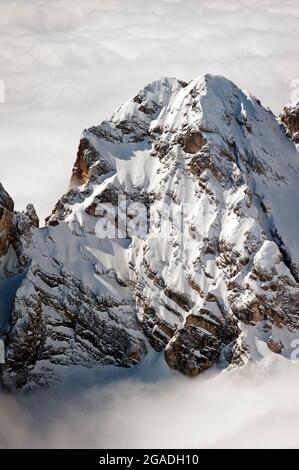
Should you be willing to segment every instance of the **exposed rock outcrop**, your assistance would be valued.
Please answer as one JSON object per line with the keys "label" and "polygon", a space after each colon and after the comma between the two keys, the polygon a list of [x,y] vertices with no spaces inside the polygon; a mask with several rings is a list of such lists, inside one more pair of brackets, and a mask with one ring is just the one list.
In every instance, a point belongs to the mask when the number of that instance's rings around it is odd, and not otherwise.
{"label": "exposed rock outcrop", "polygon": [[32,204],[28,204],[26,210],[21,212],[14,211],[14,202],[0,183],[0,269],[1,277],[6,277],[13,276],[23,271],[27,265],[30,257],[30,252],[32,244],[32,239],[35,229],[39,227],[39,220]]}
{"label": "exposed rock outcrop", "polygon": [[280,118],[282,122],[286,128],[289,134],[292,138],[296,144],[299,144],[299,101],[297,104],[285,106],[281,115]]}
{"label": "exposed rock outcrop", "polygon": [[12,237],[13,215],[14,205],[12,200],[1,184],[0,185],[0,257],[4,256],[7,252],[11,243]]}
{"label": "exposed rock outcrop", "polygon": [[276,340],[271,337],[270,337],[267,342],[267,344],[270,350],[275,353],[278,354],[280,354],[283,350],[283,345],[281,341],[282,340]]}
{"label": "exposed rock outcrop", "polygon": [[19,272],[23,271],[29,262],[32,244],[32,241],[34,233],[39,226],[39,219],[37,215],[34,207],[32,204],[28,204],[25,211],[19,211],[14,213],[12,235],[12,245],[15,251],[18,261],[18,268]]}

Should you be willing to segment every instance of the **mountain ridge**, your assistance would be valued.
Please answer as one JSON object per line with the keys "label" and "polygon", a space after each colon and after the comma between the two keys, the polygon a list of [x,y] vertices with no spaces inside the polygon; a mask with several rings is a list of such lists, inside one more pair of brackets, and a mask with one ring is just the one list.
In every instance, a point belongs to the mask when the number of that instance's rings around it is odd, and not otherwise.
{"label": "mountain ridge", "polygon": [[[2,382],[8,389],[29,390],[36,387],[55,384],[66,368],[72,365],[91,367],[106,365],[130,367],[142,361],[151,348],[164,353],[167,365],[192,377],[216,364],[221,368],[244,364],[259,357],[258,342],[265,342],[273,352],[290,356],[292,339],[298,328],[299,283],[299,252],[296,238],[299,223],[296,216],[299,163],[296,147],[270,110],[265,109],[259,101],[223,77],[207,74],[188,83],[175,79],[164,78],[147,86],[118,109],[110,119],[85,131],[81,138],[71,180],[71,188],[57,203],[44,228],[34,233],[31,259],[26,276],[17,292],[9,330],[6,337],[7,361],[2,370]],[[123,226],[121,216],[112,238],[99,238],[104,205],[109,205],[122,216],[127,215],[127,225]],[[135,217],[137,208],[141,215],[136,225]],[[181,220],[182,207],[188,209]],[[114,214],[108,222],[113,226]]]}

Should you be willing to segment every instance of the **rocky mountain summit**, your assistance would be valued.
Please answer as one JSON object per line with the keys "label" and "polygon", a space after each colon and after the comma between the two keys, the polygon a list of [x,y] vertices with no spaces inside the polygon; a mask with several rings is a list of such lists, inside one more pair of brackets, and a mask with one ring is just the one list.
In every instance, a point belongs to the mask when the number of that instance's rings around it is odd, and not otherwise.
{"label": "rocky mountain summit", "polygon": [[[104,365],[131,367],[141,362],[152,348],[162,353],[170,367],[192,377],[215,365],[220,368],[239,366],[261,357],[261,343],[274,353],[290,357],[292,340],[299,326],[299,254],[297,236],[299,228],[298,207],[299,162],[297,149],[274,115],[257,100],[221,76],[205,75],[188,83],[174,79],[164,78],[147,86],[117,110],[110,119],[83,132],[72,174],[70,189],[57,203],[44,228],[35,232],[25,276],[17,292],[6,338],[6,363],[1,369],[2,382],[7,389],[30,390],[36,387],[55,384],[70,366],[94,367]],[[3,192],[2,233],[11,234],[12,202]],[[35,220],[32,207],[17,224],[20,233],[24,233],[27,217]],[[11,235],[1,244],[1,254],[6,257]]]}

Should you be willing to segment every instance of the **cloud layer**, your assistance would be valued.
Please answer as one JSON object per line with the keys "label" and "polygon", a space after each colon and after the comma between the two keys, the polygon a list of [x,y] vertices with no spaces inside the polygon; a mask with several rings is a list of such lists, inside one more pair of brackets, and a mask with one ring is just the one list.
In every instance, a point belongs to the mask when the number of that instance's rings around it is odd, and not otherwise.
{"label": "cloud layer", "polygon": [[244,370],[218,374],[209,373],[195,379],[189,379],[173,374],[154,379],[141,374],[133,377],[131,371],[118,372],[118,379],[103,377],[103,372],[82,371],[60,389],[54,392],[43,392],[29,397],[17,398],[0,396],[0,448],[24,447],[77,448],[247,448],[299,448],[298,425],[299,414],[298,403],[298,389],[299,383],[298,366],[280,357],[269,363],[256,364]]}
{"label": "cloud layer", "polygon": [[148,82],[164,75],[177,77],[188,80],[206,72],[224,74],[249,90],[277,112],[289,101],[291,80],[299,77],[298,48],[299,31],[298,27],[299,11],[299,0],[230,0],[154,0],[147,2],[136,0],[56,0],[49,2],[42,0],[2,0],[0,8],[0,77],[6,84],[6,105],[0,104],[0,144],[1,180],[15,199],[19,209],[32,200],[43,217],[48,214],[57,199],[66,189],[80,134],[83,128],[98,123]]}

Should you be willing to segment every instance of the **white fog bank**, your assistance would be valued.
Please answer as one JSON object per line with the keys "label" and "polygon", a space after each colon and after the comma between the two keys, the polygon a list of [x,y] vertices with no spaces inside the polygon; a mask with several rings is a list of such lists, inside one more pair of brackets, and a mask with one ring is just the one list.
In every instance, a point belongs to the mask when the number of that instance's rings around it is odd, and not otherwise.
{"label": "white fog bank", "polygon": [[119,378],[108,371],[79,371],[55,392],[41,392],[25,397],[0,396],[0,448],[18,447],[83,448],[219,448],[251,447],[258,448],[299,448],[298,426],[299,418],[299,401],[298,397],[299,383],[298,364],[292,364],[289,360],[272,355],[259,363],[231,372],[206,374],[194,379],[187,379],[162,367],[157,363],[157,374],[148,376],[140,367],[139,372],[118,370]]}

